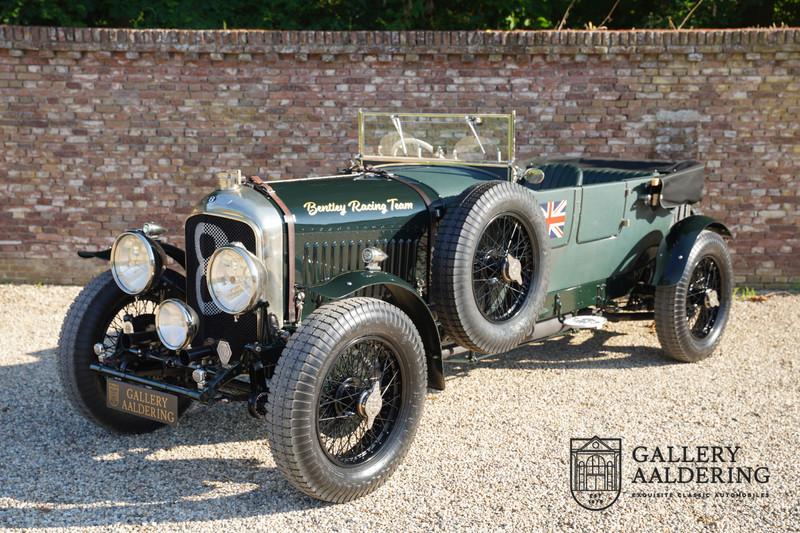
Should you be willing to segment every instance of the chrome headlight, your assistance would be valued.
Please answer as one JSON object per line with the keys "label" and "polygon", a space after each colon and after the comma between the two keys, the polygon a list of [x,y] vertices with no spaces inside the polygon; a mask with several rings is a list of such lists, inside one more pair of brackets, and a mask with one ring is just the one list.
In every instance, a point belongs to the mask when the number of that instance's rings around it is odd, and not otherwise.
{"label": "chrome headlight", "polygon": [[266,270],[262,262],[239,243],[234,243],[215,250],[208,263],[207,278],[208,289],[214,303],[224,312],[236,315],[246,312],[262,301],[266,282]]}
{"label": "chrome headlight", "polygon": [[167,299],[160,303],[156,309],[155,314],[156,328],[159,338],[164,346],[172,350],[180,350],[188,346],[196,334],[199,320],[196,312],[182,301],[175,299]]}
{"label": "chrome headlight", "polygon": [[139,294],[151,288],[163,264],[163,259],[151,243],[144,235],[134,232],[125,232],[118,237],[113,245],[110,259],[112,275],[121,290],[132,295]]}

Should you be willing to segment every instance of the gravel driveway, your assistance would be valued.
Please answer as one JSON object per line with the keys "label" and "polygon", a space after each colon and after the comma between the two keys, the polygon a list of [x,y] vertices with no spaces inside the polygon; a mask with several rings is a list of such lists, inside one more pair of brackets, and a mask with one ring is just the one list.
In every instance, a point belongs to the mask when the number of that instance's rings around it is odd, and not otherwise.
{"label": "gravel driveway", "polygon": [[[448,363],[447,391],[430,395],[421,427],[408,458],[387,484],[372,495],[345,505],[327,505],[295,492],[274,468],[261,423],[250,418],[241,404],[192,408],[178,427],[139,437],[111,436],[77,416],[65,401],[56,375],[55,348],[63,314],[79,288],[0,285],[0,464],[0,527],[36,527],[173,530],[359,531],[455,529],[576,530],[797,530],[800,525],[799,394],[800,296],[774,296],[766,302],[737,302],[720,353],[695,366],[674,363],[662,357],[650,322],[617,323],[595,334],[585,332],[523,347],[503,357],[473,365]],[[656,488],[631,485],[636,468],[630,452],[635,445],[648,446],[740,445],[740,464],[769,466],[770,482],[756,489],[769,497],[637,498],[632,493]],[[623,438],[623,488],[618,502],[604,512],[592,512],[577,506],[569,491],[569,438],[594,436]],[[680,488],[661,486],[657,492],[715,491],[720,488],[691,484]]]}

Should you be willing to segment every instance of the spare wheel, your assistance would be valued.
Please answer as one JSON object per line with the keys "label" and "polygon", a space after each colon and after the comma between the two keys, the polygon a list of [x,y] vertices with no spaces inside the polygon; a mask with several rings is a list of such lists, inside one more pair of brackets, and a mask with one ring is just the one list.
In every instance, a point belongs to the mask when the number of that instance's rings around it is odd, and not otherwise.
{"label": "spare wheel", "polygon": [[466,348],[484,353],[499,353],[515,347],[530,336],[548,288],[549,252],[545,219],[533,192],[518,184],[501,181],[493,181],[476,185],[464,192],[454,207],[449,209],[439,228],[432,266],[432,297],[439,320],[452,340]]}

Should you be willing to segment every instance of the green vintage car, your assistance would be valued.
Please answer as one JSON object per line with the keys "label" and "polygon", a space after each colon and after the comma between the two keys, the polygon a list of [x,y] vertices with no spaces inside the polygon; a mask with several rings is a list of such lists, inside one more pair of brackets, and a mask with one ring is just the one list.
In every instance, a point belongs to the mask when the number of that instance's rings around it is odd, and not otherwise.
{"label": "green vintage car", "polygon": [[358,126],[360,154],[336,175],[267,181],[255,176],[244,179],[238,170],[218,174],[219,186],[202,199],[185,222],[185,249],[166,242],[164,228],[154,223],[122,233],[109,250],[78,253],[110,261],[110,269],[87,284],[67,313],[59,343],[60,375],[68,398],[83,416],[114,432],[138,434],[176,423],[192,402],[242,401],[254,417],[263,418],[276,464],[294,486],[316,498],[339,503],[365,495],[387,480],[407,452],[421,417],[427,388],[445,389],[444,356],[465,352],[469,357],[501,353],[523,344],[578,328],[601,328],[605,319],[653,319],[666,356],[691,363],[710,356],[718,345],[732,307],[732,266],[725,239],[732,235],[724,225],[690,210],[703,194],[703,165],[693,161],[624,161],[588,158],[515,159],[514,114],[428,114],[360,112]]}

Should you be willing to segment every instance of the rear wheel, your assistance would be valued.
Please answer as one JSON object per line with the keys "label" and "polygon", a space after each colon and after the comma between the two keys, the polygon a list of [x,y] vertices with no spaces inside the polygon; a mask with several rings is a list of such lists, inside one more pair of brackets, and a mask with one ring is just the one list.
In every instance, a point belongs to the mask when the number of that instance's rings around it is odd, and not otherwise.
{"label": "rear wheel", "polygon": [[667,355],[679,361],[694,362],[710,357],[718,345],[729,317],[732,301],[733,275],[731,260],[726,244],[720,235],[705,230],[698,237],[691,251],[681,278],[676,285],[657,287],[655,299],[655,323],[659,340]]}
{"label": "rear wheel", "polygon": [[294,486],[314,498],[334,502],[348,501],[371,492],[385,482],[404,457],[413,439],[422,413],[426,387],[426,369],[422,342],[411,320],[399,309],[385,302],[370,298],[353,298],[325,305],[314,311],[290,339],[278,362],[271,384],[267,407],[268,438],[277,466]]}

